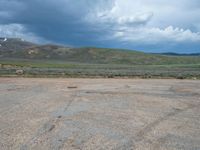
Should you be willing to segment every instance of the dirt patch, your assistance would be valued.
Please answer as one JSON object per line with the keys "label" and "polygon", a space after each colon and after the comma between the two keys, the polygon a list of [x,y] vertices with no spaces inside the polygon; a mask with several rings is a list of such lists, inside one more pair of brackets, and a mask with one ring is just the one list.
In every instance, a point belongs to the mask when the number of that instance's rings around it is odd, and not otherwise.
{"label": "dirt patch", "polygon": [[1,149],[82,149],[176,149],[200,149],[200,90],[200,81],[188,80],[163,80],[121,79],[47,79],[0,78],[0,138],[0,143]]}

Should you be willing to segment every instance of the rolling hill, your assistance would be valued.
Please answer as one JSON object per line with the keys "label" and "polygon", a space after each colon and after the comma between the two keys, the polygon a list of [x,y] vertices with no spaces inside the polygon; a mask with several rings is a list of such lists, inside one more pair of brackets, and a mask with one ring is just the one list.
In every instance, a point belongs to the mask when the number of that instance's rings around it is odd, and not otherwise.
{"label": "rolling hill", "polygon": [[25,41],[20,39],[16,39],[10,38],[11,39],[0,38],[0,59],[7,58],[21,59],[40,60],[57,60],[61,61],[82,63],[97,64],[117,64],[140,65],[155,65],[178,64],[200,64],[200,56],[179,56],[175,55],[155,54],[151,54],[137,51],[129,50],[112,49],[102,48],[94,48],[90,47],[78,48],[65,47],[56,45],[40,45]]}

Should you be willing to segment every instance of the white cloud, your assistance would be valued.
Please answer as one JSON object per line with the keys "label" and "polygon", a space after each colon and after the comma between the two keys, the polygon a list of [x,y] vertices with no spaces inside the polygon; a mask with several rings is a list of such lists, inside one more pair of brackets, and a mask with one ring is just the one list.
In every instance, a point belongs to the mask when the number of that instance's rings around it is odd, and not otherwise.
{"label": "white cloud", "polygon": [[17,38],[21,38],[32,42],[41,43],[46,41],[42,38],[37,36],[33,33],[27,31],[27,30],[23,25],[19,24],[7,24],[5,25],[0,25],[0,37],[5,37],[10,38],[8,37]]}
{"label": "white cloud", "polygon": [[[200,37],[199,24],[197,25],[198,22],[200,22],[199,13],[200,15],[200,9],[193,4],[198,1],[194,0],[189,1],[185,0],[170,1],[164,0],[163,1],[157,0],[115,0],[113,4],[111,9],[101,10],[95,13],[87,15],[87,19],[91,22],[100,24],[104,27],[109,24],[108,29],[112,35],[105,36],[108,39],[117,39],[121,41],[127,42],[131,42],[148,44],[152,44],[164,42],[171,42],[179,44],[183,42],[200,42]],[[192,31],[191,26],[197,27],[198,31]]]}
{"label": "white cloud", "polygon": [[143,42],[149,44],[154,44],[162,42],[178,42],[176,43],[185,42],[200,42],[200,32],[195,33],[190,30],[189,29],[185,30],[181,28],[174,28],[173,26],[169,26],[163,29],[157,28],[140,27],[138,28],[126,28],[122,29],[117,32],[114,33],[113,37],[118,39],[122,41],[137,42],[141,43]]}
{"label": "white cloud", "polygon": [[[121,3],[121,1],[120,0],[116,0],[112,2],[114,3],[110,3],[110,6],[105,8],[101,9],[94,10],[85,17],[85,20],[89,22],[96,22],[104,24],[123,25],[143,25],[149,22],[153,16],[153,12],[151,11],[139,11],[141,10],[137,9],[136,10],[137,6],[131,5],[131,9],[127,0],[126,3]],[[130,11],[131,10],[133,11]]]}
{"label": "white cloud", "polygon": [[137,14],[133,16],[123,16],[118,18],[117,21],[119,24],[125,24],[129,25],[128,24],[130,25],[134,24],[132,25],[137,24],[144,24],[146,23],[152,18],[153,14],[154,13],[143,13],[141,14]]}

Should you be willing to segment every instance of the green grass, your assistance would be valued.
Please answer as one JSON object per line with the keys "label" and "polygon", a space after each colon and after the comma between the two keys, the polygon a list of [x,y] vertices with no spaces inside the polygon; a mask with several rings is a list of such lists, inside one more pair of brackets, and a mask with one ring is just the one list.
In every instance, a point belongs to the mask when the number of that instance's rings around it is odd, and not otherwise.
{"label": "green grass", "polygon": [[77,68],[83,67],[90,68],[97,68],[95,67],[102,68],[126,68],[137,67],[146,68],[150,67],[157,68],[161,67],[168,68],[172,68],[176,67],[183,68],[195,68],[200,69],[200,64],[172,64],[154,65],[143,65],[119,64],[96,64],[82,63],[68,62],[64,61],[48,60],[37,60],[19,59],[3,59],[5,60],[0,60],[0,64],[7,65],[22,67],[41,68]]}
{"label": "green grass", "polygon": [[[108,64],[129,65],[159,65],[182,64],[200,64],[200,57],[198,56],[170,56],[151,54],[136,51],[126,50],[115,49],[97,48],[65,48],[61,47],[43,46],[39,46],[37,47],[29,48],[21,50],[0,51],[0,55],[4,57],[1,58],[25,59],[38,60],[43,60],[60,61],[77,63],[94,64]],[[30,51],[34,51],[35,52],[30,54]]]}
{"label": "green grass", "polygon": [[119,64],[99,64],[79,63],[62,61],[54,60],[39,60],[17,59],[4,59],[0,61],[1,66],[0,71],[0,76],[11,76],[16,75],[16,70],[20,69],[24,70],[24,74],[19,76],[32,77],[110,77],[108,78],[117,77],[130,77],[151,78],[173,78],[188,79],[195,78],[200,79],[200,64],[179,64],[147,65],[141,65]]}

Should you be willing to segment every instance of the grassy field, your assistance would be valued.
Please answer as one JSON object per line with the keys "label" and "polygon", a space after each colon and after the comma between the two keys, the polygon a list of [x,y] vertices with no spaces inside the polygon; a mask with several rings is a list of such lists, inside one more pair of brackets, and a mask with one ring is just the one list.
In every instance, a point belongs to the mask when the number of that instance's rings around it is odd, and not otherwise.
{"label": "grassy field", "polygon": [[[109,78],[124,77],[128,77],[132,78],[136,77],[145,78],[168,78],[189,79],[200,79],[200,64],[178,64],[156,65],[141,65],[119,64],[99,64],[79,63],[62,61],[52,60],[39,60],[17,59],[2,59],[0,62],[1,66],[0,71],[0,76],[14,76],[37,77],[105,77]],[[23,73],[17,73],[17,70],[23,70]]]}

